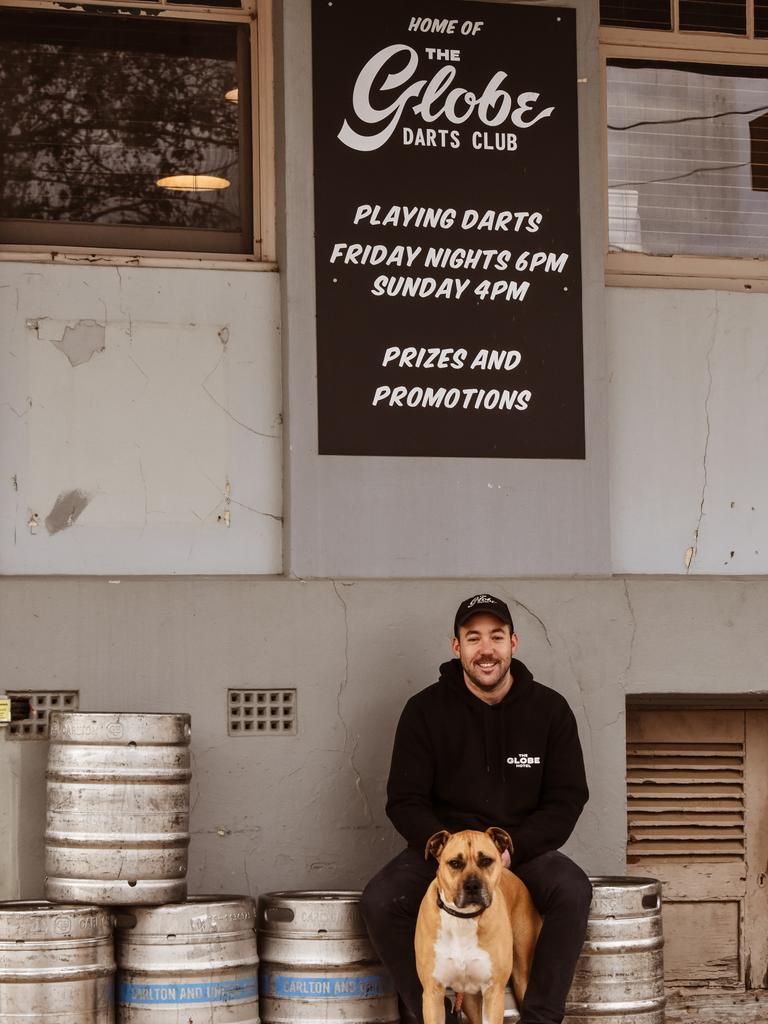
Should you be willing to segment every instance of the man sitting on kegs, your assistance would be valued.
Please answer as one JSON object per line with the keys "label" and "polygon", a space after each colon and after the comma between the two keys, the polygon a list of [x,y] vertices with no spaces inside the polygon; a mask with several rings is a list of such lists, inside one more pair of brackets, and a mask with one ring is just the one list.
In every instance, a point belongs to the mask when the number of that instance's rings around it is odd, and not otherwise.
{"label": "man sitting on kegs", "polygon": [[503,862],[526,884],[543,921],[526,996],[520,1009],[522,1024],[560,1024],[585,933],[593,888],[583,870],[557,849],[568,839],[589,796],[575,717],[562,694],[536,681],[527,667],[514,657],[519,643],[507,603],[492,595],[481,593],[463,601],[456,612],[451,646],[455,658],[441,665],[439,681],[408,700],[397,727],[388,783],[387,814],[409,846],[378,873],[367,886],[360,904],[373,945],[392,975],[403,1003],[414,1017],[421,1019],[421,985],[416,971],[413,941],[420,901],[435,875],[435,863],[424,859],[428,839],[439,831],[484,830],[494,826],[507,830],[514,846]]}

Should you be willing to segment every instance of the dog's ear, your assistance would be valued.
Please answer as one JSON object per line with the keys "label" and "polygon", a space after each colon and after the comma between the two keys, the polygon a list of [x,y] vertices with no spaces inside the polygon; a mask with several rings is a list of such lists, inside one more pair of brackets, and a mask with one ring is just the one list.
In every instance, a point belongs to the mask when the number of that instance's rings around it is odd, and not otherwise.
{"label": "dog's ear", "polygon": [[424,856],[427,861],[431,855],[438,860],[446,843],[450,837],[450,832],[443,830],[432,835],[427,842]]}
{"label": "dog's ear", "polygon": [[492,827],[487,829],[485,834],[490,838],[501,854],[506,850],[512,855],[513,850],[513,843],[511,838],[505,830],[499,827]]}

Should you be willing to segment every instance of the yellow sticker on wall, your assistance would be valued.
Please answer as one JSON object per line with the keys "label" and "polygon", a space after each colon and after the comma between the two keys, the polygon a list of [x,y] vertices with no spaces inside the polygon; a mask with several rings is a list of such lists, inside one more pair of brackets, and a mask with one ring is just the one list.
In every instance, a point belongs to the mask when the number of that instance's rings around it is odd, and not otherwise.
{"label": "yellow sticker on wall", "polygon": [[0,723],[9,723],[11,720],[11,702],[10,698],[4,697],[0,697]]}

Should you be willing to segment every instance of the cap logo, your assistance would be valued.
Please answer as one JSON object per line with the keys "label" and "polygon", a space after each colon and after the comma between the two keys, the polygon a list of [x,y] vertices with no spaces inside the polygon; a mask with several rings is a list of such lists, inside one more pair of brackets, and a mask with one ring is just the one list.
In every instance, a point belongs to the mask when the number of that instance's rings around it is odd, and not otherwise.
{"label": "cap logo", "polygon": [[470,600],[467,607],[471,608],[478,604],[497,604],[496,600],[491,596],[484,594],[482,595],[478,595]]}

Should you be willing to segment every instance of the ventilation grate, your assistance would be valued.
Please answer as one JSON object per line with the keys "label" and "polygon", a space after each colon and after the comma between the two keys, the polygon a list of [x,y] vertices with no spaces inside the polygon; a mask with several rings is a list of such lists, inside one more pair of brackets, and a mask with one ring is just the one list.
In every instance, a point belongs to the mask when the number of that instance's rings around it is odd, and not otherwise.
{"label": "ventilation grate", "polygon": [[[14,691],[7,694],[11,701],[12,719],[8,726],[8,738],[14,740],[40,739],[47,740],[49,736],[49,712],[59,710],[73,711],[79,708],[79,691]],[[13,713],[18,708],[18,714]]]}
{"label": "ventilation grate", "polygon": [[686,743],[634,742],[627,746],[628,836],[627,857],[681,858],[687,861],[741,861],[745,854],[744,817],[744,743]]}
{"label": "ventilation grate", "polygon": [[297,734],[296,689],[265,690],[259,689],[229,689],[228,694],[228,735],[262,734],[285,735],[293,735]]}

